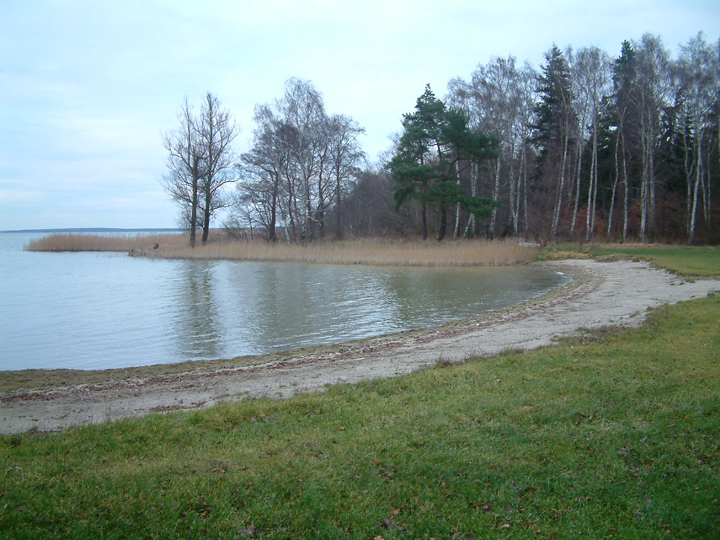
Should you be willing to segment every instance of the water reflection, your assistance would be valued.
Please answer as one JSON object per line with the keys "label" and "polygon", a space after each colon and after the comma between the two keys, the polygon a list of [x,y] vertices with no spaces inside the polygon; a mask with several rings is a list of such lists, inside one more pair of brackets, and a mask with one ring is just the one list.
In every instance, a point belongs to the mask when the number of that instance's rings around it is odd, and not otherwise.
{"label": "water reflection", "polygon": [[207,359],[218,358],[223,353],[222,338],[224,325],[218,310],[217,299],[217,286],[213,274],[215,262],[199,261],[182,261],[179,273],[180,279],[174,280],[175,289],[172,301],[177,310],[174,317],[175,329],[175,338],[171,341],[176,344],[178,357],[186,359]]}

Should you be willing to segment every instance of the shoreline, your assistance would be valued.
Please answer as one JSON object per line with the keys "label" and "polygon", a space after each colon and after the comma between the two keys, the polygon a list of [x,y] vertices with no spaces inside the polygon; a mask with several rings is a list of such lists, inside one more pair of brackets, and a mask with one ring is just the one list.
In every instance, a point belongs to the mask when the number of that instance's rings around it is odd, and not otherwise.
{"label": "shoreline", "polygon": [[569,284],[537,299],[479,317],[458,321],[441,326],[336,345],[313,347],[258,357],[110,370],[95,383],[7,389],[0,394],[0,433],[7,434],[31,431],[57,431],[68,427],[110,421],[162,411],[198,408],[249,397],[287,398],[298,393],[320,391],[329,384],[349,384],[375,378],[402,375],[440,363],[460,362],[469,358],[490,356],[511,349],[530,349],[551,344],[557,337],[571,335],[582,329],[609,326],[635,326],[641,324],[648,308],[706,296],[720,290],[720,280],[687,281],[647,263],[629,261],[603,262],[579,259],[540,263],[545,267],[574,274]]}

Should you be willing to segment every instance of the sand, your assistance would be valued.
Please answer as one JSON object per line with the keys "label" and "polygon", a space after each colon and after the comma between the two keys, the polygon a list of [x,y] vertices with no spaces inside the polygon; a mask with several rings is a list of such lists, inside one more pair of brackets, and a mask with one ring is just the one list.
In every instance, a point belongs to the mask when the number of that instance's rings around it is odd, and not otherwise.
{"label": "sand", "polygon": [[636,326],[641,324],[649,308],[706,296],[720,291],[720,280],[686,280],[642,262],[622,261],[569,260],[542,264],[574,276],[571,284],[540,299],[481,317],[439,327],[324,348],[318,355],[302,351],[283,358],[248,366],[239,361],[237,367],[226,367],[128,380],[110,380],[104,384],[69,386],[0,394],[0,433],[9,434],[31,431],[57,431],[73,426],[105,422],[136,416],[172,410],[201,408],[224,402],[255,397],[288,398],[298,393],[320,391],[332,384],[350,384],[369,379],[402,375],[443,362],[460,362],[472,357],[485,357],[510,349],[531,349],[552,344],[558,337],[576,334],[582,330],[613,326]]}

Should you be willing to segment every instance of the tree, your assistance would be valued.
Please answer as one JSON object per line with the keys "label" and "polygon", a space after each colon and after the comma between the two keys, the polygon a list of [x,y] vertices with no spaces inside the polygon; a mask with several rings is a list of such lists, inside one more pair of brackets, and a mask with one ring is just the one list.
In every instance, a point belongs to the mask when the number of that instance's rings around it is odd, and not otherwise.
{"label": "tree", "polygon": [[191,107],[186,99],[178,115],[180,125],[178,129],[162,134],[163,145],[168,152],[168,173],[162,177],[161,183],[167,192],[181,206],[181,222],[190,229],[190,243],[193,248],[196,242],[196,227],[202,227],[202,244],[207,242],[212,215],[227,204],[222,192],[224,186],[237,180],[232,172],[236,157],[232,148],[232,144],[239,130],[227,111],[222,110],[219,100],[208,92],[198,117],[194,116]]}
{"label": "tree", "polygon": [[557,238],[561,213],[568,174],[571,139],[576,119],[572,106],[573,96],[569,67],[563,54],[557,46],[553,46],[545,55],[546,63],[542,68],[542,74],[538,78],[538,88],[539,100],[535,108],[536,117],[533,141],[539,150],[537,165],[535,195],[546,199],[546,208],[552,215],[549,233],[546,240],[552,240]]}
{"label": "tree", "polygon": [[254,215],[266,231],[268,240],[274,243],[277,239],[278,215],[288,213],[282,211],[283,180],[286,176],[289,159],[289,150],[282,123],[276,116],[273,110],[268,105],[258,105],[255,109],[254,120],[257,126],[254,132],[254,141],[251,150],[241,156],[241,162],[238,166],[242,178],[234,204],[238,212],[246,217]]}
{"label": "tree", "polygon": [[710,227],[710,216],[711,200],[709,156],[713,151],[716,122],[715,109],[720,102],[720,61],[718,48],[708,45],[701,33],[681,47],[680,58],[676,65],[678,80],[678,100],[681,111],[682,133],[685,172],[687,189],[686,194],[686,239],[688,246],[694,242],[701,193],[703,197],[702,206],[706,227]]}
{"label": "tree", "polygon": [[497,202],[489,198],[467,195],[458,181],[462,172],[473,163],[479,163],[495,155],[497,144],[495,140],[478,131],[471,130],[466,116],[460,110],[446,108],[445,104],[436,98],[428,84],[424,93],[417,99],[415,112],[404,115],[403,122],[404,131],[400,138],[394,155],[387,165],[395,182],[394,196],[398,208],[408,199],[416,199],[422,204],[423,228],[423,240],[428,237],[427,214],[427,205],[434,205],[439,213],[438,241],[443,241],[446,231],[449,206],[460,203],[471,213],[481,217],[490,215]]}
{"label": "tree", "polygon": [[631,184],[630,186],[631,151],[632,141],[637,138],[635,134],[638,128],[637,113],[634,104],[638,101],[635,97],[637,73],[636,68],[635,51],[630,41],[623,41],[620,56],[613,62],[613,92],[611,102],[615,128],[614,163],[614,178],[608,222],[607,240],[611,239],[615,203],[619,186],[623,188],[623,204],[622,208],[623,222],[621,237],[621,244],[627,240],[629,226],[630,196]]}
{"label": "tree", "polygon": [[640,198],[641,210],[640,242],[654,241],[656,229],[656,193],[657,181],[655,168],[656,162],[656,154],[659,143],[663,111],[666,106],[670,88],[669,65],[669,56],[660,39],[650,34],[645,34],[640,41],[634,44],[637,77],[636,82],[636,91],[633,96],[639,119],[639,143],[641,155],[641,194]]}
{"label": "tree", "polygon": [[[457,79],[450,82],[448,100],[454,106],[460,108],[469,116],[472,127],[493,135],[499,142],[497,157],[489,161],[491,180],[491,197],[497,200],[503,200],[508,226],[515,237],[519,236],[521,218],[524,214],[525,232],[527,236],[527,181],[527,140],[529,136],[529,127],[534,101],[535,72],[527,63],[519,69],[513,56],[506,58],[494,58],[486,66],[478,65],[473,72],[469,83]],[[496,207],[492,214],[488,231],[489,236],[496,236],[500,208]],[[479,172],[474,166],[471,181],[472,195],[477,195]],[[468,226],[474,226],[474,216],[470,215]],[[466,228],[466,236],[471,231]]]}
{"label": "tree", "polygon": [[284,227],[288,241],[299,240],[306,243],[325,235],[328,218],[334,211],[337,236],[342,232],[342,202],[352,178],[356,177],[364,155],[356,138],[364,131],[351,117],[340,115],[327,116],[324,106],[322,96],[310,81],[292,78],[286,81],[284,95],[272,104],[256,106],[254,119],[256,126],[251,150],[241,156],[240,170],[242,178],[235,201],[241,214],[247,214],[248,209],[264,227],[270,241],[276,241],[276,226]]}
{"label": "tree", "polygon": [[336,225],[336,239],[342,238],[342,206],[343,198],[349,186],[351,179],[357,177],[360,171],[359,166],[365,158],[365,154],[361,149],[357,137],[365,131],[351,118],[344,115],[333,115],[327,121],[328,151],[329,163],[334,184],[334,194]]}
{"label": "tree", "polygon": [[228,206],[229,202],[222,192],[222,188],[226,185],[238,181],[233,170],[238,157],[231,145],[239,133],[239,129],[227,110],[222,109],[220,101],[208,91],[201,111],[199,139],[205,156],[201,186],[203,197],[203,222],[202,244],[206,243],[208,239],[211,218],[218,209]]}
{"label": "tree", "polygon": [[576,141],[577,156],[576,165],[575,200],[571,230],[571,236],[574,232],[581,191],[583,164],[583,154],[586,138],[590,138],[591,159],[589,179],[587,191],[586,220],[586,228],[585,241],[591,241],[595,225],[598,185],[598,139],[603,104],[610,93],[610,60],[606,53],[595,47],[580,49],[574,56],[571,69],[577,132]]}
{"label": "tree", "polygon": [[200,183],[202,177],[205,159],[205,154],[199,134],[198,121],[192,114],[192,108],[186,99],[178,115],[180,125],[178,129],[164,133],[162,137],[163,145],[168,152],[167,166],[170,171],[161,178],[161,183],[173,200],[181,206],[181,221],[183,226],[187,226],[190,232],[190,245],[194,248],[196,241],[196,228],[198,224],[198,214]]}

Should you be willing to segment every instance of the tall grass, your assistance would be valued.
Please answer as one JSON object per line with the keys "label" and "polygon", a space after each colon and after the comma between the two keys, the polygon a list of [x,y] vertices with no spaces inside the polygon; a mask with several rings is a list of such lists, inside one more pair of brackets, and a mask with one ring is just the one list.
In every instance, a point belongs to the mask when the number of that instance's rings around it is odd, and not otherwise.
{"label": "tall grass", "polygon": [[156,245],[164,245],[171,244],[179,246],[187,242],[185,237],[177,234],[137,235],[106,235],[71,233],[56,233],[30,241],[24,248],[27,251],[64,252],[81,252],[85,251],[102,252],[119,252],[135,250],[151,250]]}
{"label": "tall grass", "polygon": [[296,244],[257,242],[214,242],[194,248],[169,246],[155,251],[150,255],[156,257],[191,259],[219,259],[261,261],[282,261],[316,263],[421,266],[450,266],[503,265],[524,264],[533,261],[539,252],[536,248],[524,246],[512,241],[461,241],[440,243],[431,242],[368,239],[336,242],[315,242],[304,245]]}
{"label": "tall grass", "polygon": [[524,264],[534,261],[539,252],[538,248],[521,245],[513,241],[490,241],[478,240],[466,241],[432,242],[368,239],[332,242],[315,242],[307,244],[268,243],[263,241],[230,241],[220,233],[216,233],[209,243],[191,248],[184,235],[167,235],[123,237],[76,234],[55,234],[30,242],[25,249],[32,251],[123,251],[140,250],[144,256],[156,258],[214,260],[277,261],[338,264],[396,265],[401,266],[472,266],[483,265],[492,266]]}

